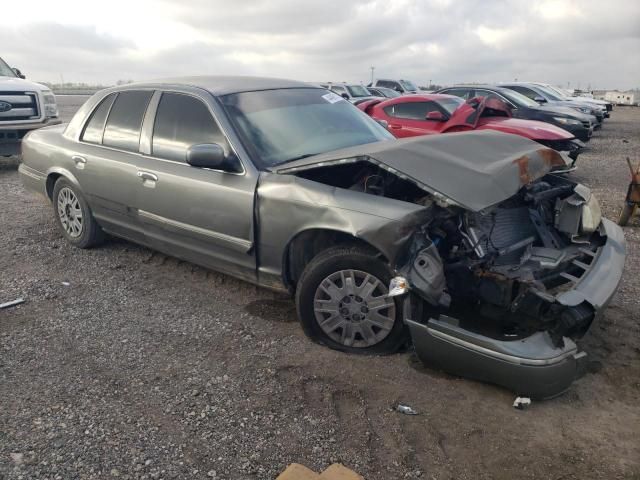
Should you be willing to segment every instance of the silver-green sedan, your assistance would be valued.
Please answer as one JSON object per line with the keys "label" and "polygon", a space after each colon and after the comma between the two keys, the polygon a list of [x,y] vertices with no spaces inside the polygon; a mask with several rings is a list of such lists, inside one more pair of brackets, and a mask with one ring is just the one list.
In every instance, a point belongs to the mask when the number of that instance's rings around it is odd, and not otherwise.
{"label": "silver-green sedan", "polygon": [[293,293],[303,330],[314,340],[342,351],[376,354],[391,353],[412,343],[423,361],[457,374],[496,383],[537,398],[561,394],[581,372],[587,356],[575,344],[609,302],[621,278],[626,253],[621,229],[601,216],[598,202],[587,187],[547,172],[563,161],[559,153],[521,137],[493,132],[460,133],[399,140],[339,95],[319,87],[289,80],[245,77],[193,77],[122,86],[98,92],[84,104],[68,125],[40,129],[26,135],[20,172],[26,186],[48,198],[63,236],[77,248],[98,246],[108,233],[266,287]]}

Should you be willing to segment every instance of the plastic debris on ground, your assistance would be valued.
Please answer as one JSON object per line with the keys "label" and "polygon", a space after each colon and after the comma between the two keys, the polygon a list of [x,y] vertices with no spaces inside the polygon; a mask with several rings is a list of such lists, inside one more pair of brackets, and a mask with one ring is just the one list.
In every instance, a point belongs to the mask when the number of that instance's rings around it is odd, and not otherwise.
{"label": "plastic debris on ground", "polygon": [[517,397],[513,403],[513,407],[520,410],[523,410],[527,408],[531,405],[531,399],[528,397]]}
{"label": "plastic debris on ground", "polygon": [[395,406],[395,410],[406,415],[418,415],[418,412],[411,407],[407,405],[402,404],[398,404]]}
{"label": "plastic debris on ground", "polygon": [[0,309],[10,308],[11,307],[16,306],[25,302],[24,298],[18,298],[18,299],[4,303],[0,304]]}

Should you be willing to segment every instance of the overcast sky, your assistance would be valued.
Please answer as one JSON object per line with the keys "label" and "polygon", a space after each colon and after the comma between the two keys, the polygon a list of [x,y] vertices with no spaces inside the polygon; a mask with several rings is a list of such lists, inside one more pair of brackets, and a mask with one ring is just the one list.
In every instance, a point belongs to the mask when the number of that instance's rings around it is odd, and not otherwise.
{"label": "overcast sky", "polygon": [[0,54],[8,63],[21,69],[31,80],[113,84],[120,79],[141,80],[166,76],[209,74],[240,74],[274,76],[310,81],[369,82],[373,65],[376,77],[403,77],[419,83],[492,82],[519,80],[543,81],[564,86],[623,89],[640,87],[640,0],[439,0],[178,0],[21,0],[11,6],[10,22],[4,22],[0,31]]}

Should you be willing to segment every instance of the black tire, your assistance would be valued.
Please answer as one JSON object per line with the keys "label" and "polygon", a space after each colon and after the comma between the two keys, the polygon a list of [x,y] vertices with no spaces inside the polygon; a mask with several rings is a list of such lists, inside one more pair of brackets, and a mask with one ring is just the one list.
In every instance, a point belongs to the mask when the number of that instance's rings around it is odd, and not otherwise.
{"label": "black tire", "polygon": [[618,224],[621,226],[626,226],[630,220],[633,216],[636,209],[636,205],[625,202],[625,203],[621,210],[619,217]]}
{"label": "black tire", "polygon": [[[381,260],[371,253],[361,248],[355,247],[338,246],[327,249],[316,256],[305,268],[297,284],[296,299],[297,312],[305,334],[315,341],[336,350],[352,353],[381,355],[395,353],[407,344],[409,337],[408,330],[404,324],[402,312],[402,301],[400,297],[384,300],[382,293],[386,293],[392,276],[389,267]],[[355,309],[357,304],[368,311],[364,314],[350,312],[348,319],[326,312],[327,317],[323,319],[334,318],[345,325],[351,334],[355,328],[356,333],[349,335],[353,340],[342,343],[328,334],[320,325],[317,315],[324,315],[315,311],[317,295],[322,295],[325,290],[321,287],[321,283],[325,282],[333,275],[338,275],[344,271],[353,271],[355,275],[370,274],[369,285],[377,285],[372,294],[363,299],[356,295],[354,302],[349,307]],[[366,299],[371,301],[371,310],[382,314],[386,319],[385,327],[381,328],[371,323],[373,318],[367,307]],[[363,278],[359,286],[357,277],[352,277],[357,289],[361,289],[366,284]],[[387,302],[391,305],[387,308],[373,307],[374,303]],[[344,328],[339,326],[330,335],[345,334]],[[355,316],[362,317],[357,320],[351,320]],[[369,341],[363,335],[366,330]],[[364,344],[375,340],[375,343]],[[333,300],[317,300],[327,302]],[[359,290],[363,295],[365,290]],[[340,307],[339,311],[346,310]]]}
{"label": "black tire", "polygon": [[[96,221],[86,201],[79,188],[62,176],[55,182],[52,200],[55,219],[62,233],[68,242],[74,246],[83,249],[92,247],[100,244],[104,241],[105,235],[103,231]],[[69,221],[69,217],[61,212],[60,202],[70,203],[65,198],[69,199],[69,191],[73,194],[82,213],[82,217],[77,217],[81,226],[77,231],[70,231],[64,223]]]}

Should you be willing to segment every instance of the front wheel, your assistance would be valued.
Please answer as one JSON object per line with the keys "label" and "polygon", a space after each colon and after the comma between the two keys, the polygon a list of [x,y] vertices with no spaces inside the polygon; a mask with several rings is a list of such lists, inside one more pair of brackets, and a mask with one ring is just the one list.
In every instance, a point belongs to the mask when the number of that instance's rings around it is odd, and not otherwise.
{"label": "front wheel", "polygon": [[392,274],[385,263],[364,249],[351,247],[333,247],[319,254],[306,267],[298,283],[296,298],[297,311],[305,333],[311,338],[334,349],[353,353],[374,354],[392,354],[405,345],[408,339],[408,334],[402,320],[402,302],[393,297],[388,297],[388,286]]}

